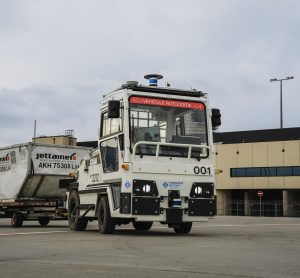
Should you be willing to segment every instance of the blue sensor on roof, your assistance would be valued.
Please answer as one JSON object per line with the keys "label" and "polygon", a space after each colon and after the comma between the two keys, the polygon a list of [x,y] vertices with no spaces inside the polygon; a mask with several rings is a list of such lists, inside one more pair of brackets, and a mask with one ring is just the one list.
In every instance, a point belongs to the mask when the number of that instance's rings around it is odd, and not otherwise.
{"label": "blue sensor on roof", "polygon": [[145,79],[149,80],[149,86],[158,86],[158,80],[163,78],[163,76],[158,74],[149,74],[144,76]]}

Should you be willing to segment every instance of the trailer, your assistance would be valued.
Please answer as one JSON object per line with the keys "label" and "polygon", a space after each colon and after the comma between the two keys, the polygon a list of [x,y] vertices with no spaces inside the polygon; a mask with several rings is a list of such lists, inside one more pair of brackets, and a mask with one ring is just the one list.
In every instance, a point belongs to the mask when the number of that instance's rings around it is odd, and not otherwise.
{"label": "trailer", "polygon": [[89,221],[98,220],[99,232],[105,234],[114,232],[116,225],[120,225],[132,223],[136,230],[149,230],[154,222],[159,222],[167,225],[177,233],[189,233],[193,222],[206,221],[215,215],[215,170],[213,166],[213,140],[212,131],[221,125],[221,115],[219,109],[212,109],[209,104],[207,94],[197,90],[174,89],[169,86],[163,87],[158,87],[158,81],[162,75],[151,74],[144,77],[149,80],[149,86],[142,85],[134,81],[129,81],[118,89],[105,95],[100,105],[100,127],[98,147],[90,153],[90,157],[82,162],[77,171],[77,176],[75,180],[65,182],[68,192],[68,213],[69,225],[72,230],[85,230]]}
{"label": "trailer", "polygon": [[34,220],[39,222],[42,226],[46,226],[51,219],[67,219],[66,200],[66,190],[59,187],[59,180],[70,179],[82,160],[89,156],[89,149],[84,147],[42,144],[34,143],[26,143],[0,148],[0,217],[5,218],[11,218],[11,223],[13,227],[22,227],[23,221]]}

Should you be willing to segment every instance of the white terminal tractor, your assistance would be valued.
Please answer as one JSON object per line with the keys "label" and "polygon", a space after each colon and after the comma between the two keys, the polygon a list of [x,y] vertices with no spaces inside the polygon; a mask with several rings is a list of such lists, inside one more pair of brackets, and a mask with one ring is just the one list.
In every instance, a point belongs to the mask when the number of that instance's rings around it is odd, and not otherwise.
{"label": "white terminal tractor", "polygon": [[163,76],[155,74],[151,74],[144,77],[150,81],[148,86],[141,85],[134,81],[129,81],[118,89],[104,96],[100,109],[100,127],[98,147],[91,152],[89,158],[84,159],[78,169],[74,180],[63,180],[60,186],[68,189],[68,214],[70,229],[75,230],[85,230],[89,221],[98,220],[100,233],[108,234],[114,232],[116,225],[120,225],[132,223],[136,230],[149,230],[154,222],[159,222],[167,225],[177,233],[189,233],[193,222],[206,221],[215,214],[216,209],[215,194],[215,171],[212,160],[213,144],[213,136],[212,131],[221,125],[221,115],[219,109],[210,109],[207,94],[197,90],[184,90],[171,88],[169,84],[164,87],[158,87],[158,81]]}

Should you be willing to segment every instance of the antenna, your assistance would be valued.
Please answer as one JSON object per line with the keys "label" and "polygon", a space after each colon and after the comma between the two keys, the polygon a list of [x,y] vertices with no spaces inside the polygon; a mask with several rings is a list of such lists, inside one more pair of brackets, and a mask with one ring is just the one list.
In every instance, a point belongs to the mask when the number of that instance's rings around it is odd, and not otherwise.
{"label": "antenna", "polygon": [[74,130],[65,130],[65,135],[66,137],[70,137],[73,138],[74,136]]}
{"label": "antenna", "polygon": [[37,124],[36,126],[36,120],[34,120],[34,133],[33,142],[35,142],[36,134],[36,128]]}

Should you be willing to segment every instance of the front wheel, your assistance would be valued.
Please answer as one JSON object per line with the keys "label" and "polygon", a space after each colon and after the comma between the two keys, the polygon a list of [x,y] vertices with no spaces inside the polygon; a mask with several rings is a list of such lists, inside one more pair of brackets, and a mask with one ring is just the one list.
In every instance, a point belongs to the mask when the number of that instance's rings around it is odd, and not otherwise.
{"label": "front wheel", "polygon": [[113,234],[115,230],[115,222],[110,213],[109,204],[107,196],[102,196],[99,202],[98,211],[98,222],[99,232],[103,234]]}
{"label": "front wheel", "polygon": [[176,225],[174,228],[175,233],[182,234],[187,234],[191,231],[192,227],[192,222],[184,222],[186,223],[181,223]]}
{"label": "front wheel", "polygon": [[11,223],[12,227],[13,227],[17,228],[22,226],[23,224],[23,220],[24,218],[22,213],[20,212],[16,212],[14,213],[13,214],[11,219]]}
{"label": "front wheel", "polygon": [[88,219],[86,218],[81,218],[79,217],[80,211],[80,201],[78,193],[76,190],[71,191],[71,192],[69,196],[68,213],[68,220],[70,229],[76,231],[84,231],[86,228],[88,223]]}
{"label": "front wheel", "polygon": [[135,230],[142,231],[146,231],[150,230],[153,224],[153,222],[149,222],[143,221],[145,222],[139,222],[133,221],[132,223],[135,229]]}

